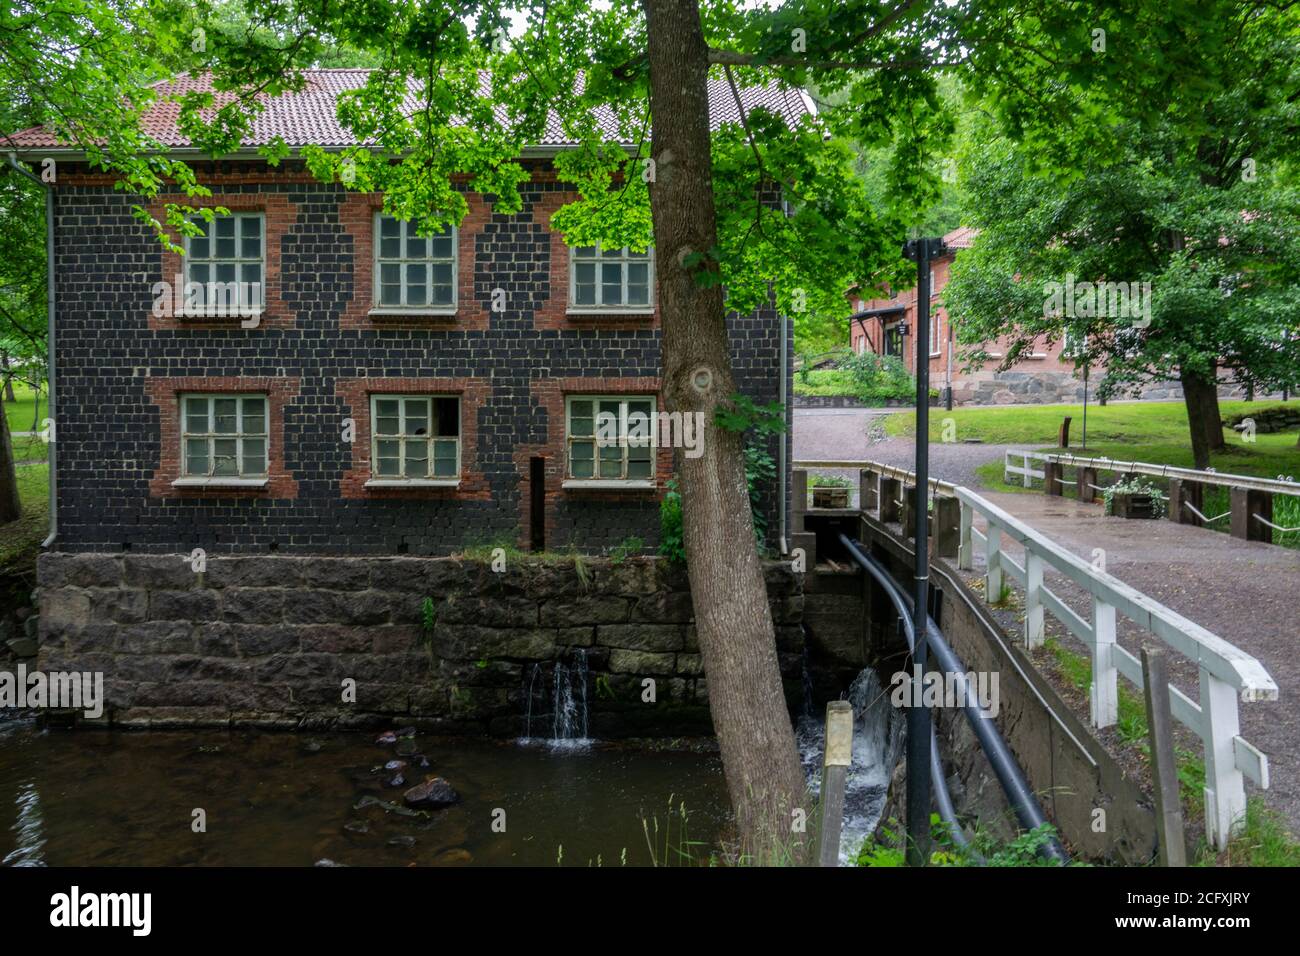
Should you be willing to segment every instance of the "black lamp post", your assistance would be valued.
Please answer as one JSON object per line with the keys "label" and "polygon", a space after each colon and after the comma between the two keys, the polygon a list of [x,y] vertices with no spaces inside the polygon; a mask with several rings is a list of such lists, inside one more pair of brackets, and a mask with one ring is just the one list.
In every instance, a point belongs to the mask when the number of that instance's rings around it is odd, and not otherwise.
{"label": "black lamp post", "polygon": [[[915,340],[916,354],[916,395],[915,458],[916,506],[914,510],[914,542],[913,675],[924,675],[927,659],[928,575],[928,462],[930,295],[930,263],[944,254],[943,238],[921,238],[907,241],[902,248],[904,257],[917,263],[918,274]],[[930,856],[931,762],[931,714],[924,706],[910,706],[907,713],[907,821],[907,859],[910,866],[925,866]]]}

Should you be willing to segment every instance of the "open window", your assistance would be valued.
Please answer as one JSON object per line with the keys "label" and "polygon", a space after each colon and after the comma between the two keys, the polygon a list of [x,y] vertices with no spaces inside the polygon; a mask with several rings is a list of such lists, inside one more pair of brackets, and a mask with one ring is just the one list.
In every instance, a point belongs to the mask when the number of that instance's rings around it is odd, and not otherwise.
{"label": "open window", "polygon": [[458,396],[371,395],[371,478],[367,483],[367,487],[454,486],[459,483],[461,463],[460,400]]}

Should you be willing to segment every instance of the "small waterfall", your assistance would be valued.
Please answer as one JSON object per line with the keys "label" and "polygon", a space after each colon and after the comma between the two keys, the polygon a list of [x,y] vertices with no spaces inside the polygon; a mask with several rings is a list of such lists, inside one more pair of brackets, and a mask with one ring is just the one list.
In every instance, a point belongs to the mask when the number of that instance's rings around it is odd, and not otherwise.
{"label": "small waterfall", "polygon": [[[842,863],[858,851],[863,841],[875,830],[883,810],[891,777],[901,749],[902,722],[897,716],[874,670],[866,668],[853,681],[845,697],[852,705],[854,714],[853,761],[848,773],[840,855]],[[825,728],[822,716],[801,719],[797,733],[799,749],[811,790],[816,794],[819,789],[824,747]]]}
{"label": "small waterfall", "polygon": [[[590,743],[588,696],[589,669],[586,649],[573,649],[569,662],[557,661],[552,664],[553,672],[548,682],[542,664],[534,664],[529,676],[525,715],[525,733],[521,743],[543,743],[554,749],[583,749]],[[535,721],[540,729],[550,722],[550,738],[533,737]],[[548,683],[550,687],[549,699],[547,693]]]}

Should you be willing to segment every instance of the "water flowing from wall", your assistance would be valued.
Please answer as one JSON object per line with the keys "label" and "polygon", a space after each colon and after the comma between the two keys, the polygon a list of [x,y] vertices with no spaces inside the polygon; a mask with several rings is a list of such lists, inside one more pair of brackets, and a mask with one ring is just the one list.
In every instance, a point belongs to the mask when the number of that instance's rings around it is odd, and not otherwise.
{"label": "water flowing from wall", "polygon": [[[890,703],[888,690],[882,687],[874,669],[863,670],[851,685],[845,697],[852,705],[854,717],[852,764],[848,771],[840,854],[841,864],[851,859],[878,824],[885,805],[889,783],[901,750],[902,724]],[[800,719],[797,737],[801,757],[813,794],[819,793],[825,735],[824,715]]]}
{"label": "water flowing from wall", "polygon": [[[554,749],[584,749],[590,744],[588,694],[589,672],[587,656],[585,649],[575,649],[568,661],[557,661],[548,666],[552,671],[548,678],[544,665],[534,664],[529,674],[522,744],[542,743]],[[538,737],[533,735],[549,729],[550,737]]]}

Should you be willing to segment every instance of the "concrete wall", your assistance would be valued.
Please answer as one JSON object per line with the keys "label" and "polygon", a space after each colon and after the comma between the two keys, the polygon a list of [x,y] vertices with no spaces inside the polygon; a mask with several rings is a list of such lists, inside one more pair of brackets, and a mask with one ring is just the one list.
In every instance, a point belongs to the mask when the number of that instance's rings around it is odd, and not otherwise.
{"label": "concrete wall", "polygon": [[[585,561],[580,574],[574,564],[514,561],[500,574],[477,562],[430,558],[211,557],[199,575],[184,557],[53,553],[39,558],[39,669],[103,672],[108,703],[102,722],[125,726],[194,726],[357,727],[402,721],[434,731],[521,736],[531,698],[535,733],[548,737],[554,669],[585,663],[591,735],[599,737],[707,734],[712,731],[687,575],[656,559]],[[801,699],[802,599],[799,579],[783,564],[771,564],[766,578],[789,700]],[[424,598],[434,601],[433,630],[423,627]],[[356,681],[356,703],[343,702],[343,681]],[[645,678],[655,680],[655,703],[642,701]]]}

